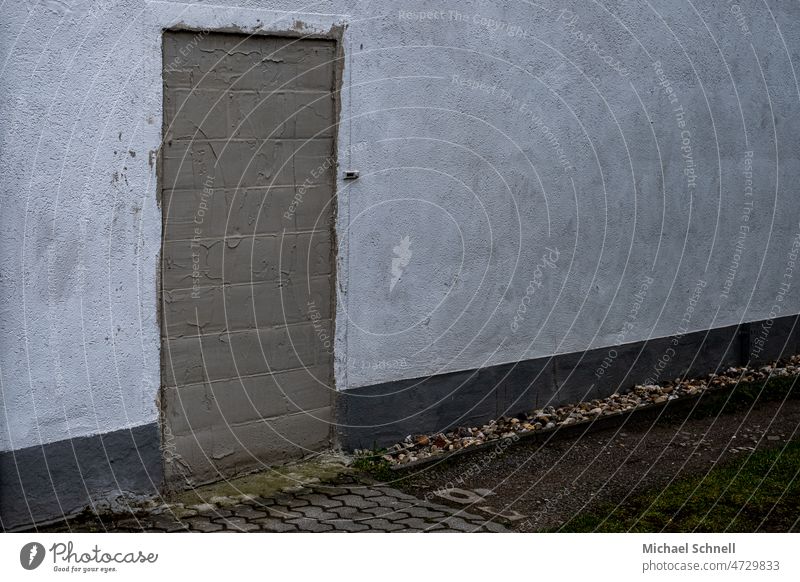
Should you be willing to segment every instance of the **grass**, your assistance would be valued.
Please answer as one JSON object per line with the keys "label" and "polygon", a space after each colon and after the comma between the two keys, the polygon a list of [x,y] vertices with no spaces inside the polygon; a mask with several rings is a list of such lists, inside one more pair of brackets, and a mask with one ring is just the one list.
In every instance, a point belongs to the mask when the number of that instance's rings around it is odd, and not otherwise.
{"label": "grass", "polygon": [[653,490],[630,498],[621,506],[606,505],[578,515],[557,531],[568,532],[660,532],[709,532],[800,531],[800,441],[794,441],[781,448],[759,451],[738,461],[715,468],[706,476],[697,476],[673,482],[665,489]]}
{"label": "grass", "polygon": [[378,481],[385,482],[391,482],[399,477],[392,471],[390,463],[382,457],[387,451],[384,449],[373,449],[368,455],[356,457],[353,462],[352,468],[357,471],[361,472]]}

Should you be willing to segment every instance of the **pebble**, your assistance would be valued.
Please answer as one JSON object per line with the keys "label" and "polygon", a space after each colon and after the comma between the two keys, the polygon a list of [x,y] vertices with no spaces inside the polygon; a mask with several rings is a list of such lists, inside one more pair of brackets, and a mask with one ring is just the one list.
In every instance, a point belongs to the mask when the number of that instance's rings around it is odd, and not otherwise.
{"label": "pebble", "polygon": [[[602,415],[617,414],[649,406],[660,405],[672,400],[695,396],[706,390],[723,388],[743,381],[754,382],[777,376],[783,377],[800,375],[800,354],[785,362],[756,368],[732,367],[719,374],[711,374],[701,379],[676,378],[660,384],[637,385],[625,393],[617,392],[605,398],[559,406],[548,406],[511,417],[502,416],[479,427],[457,427],[450,431],[433,435],[409,435],[402,442],[389,447],[382,458],[393,464],[404,464],[456,450],[522,434],[544,430],[553,430],[561,426],[572,425],[591,421]],[[356,451],[356,456],[375,454],[370,451]],[[771,435],[766,440],[780,440],[777,436]],[[747,447],[738,447],[738,451],[747,450]]]}

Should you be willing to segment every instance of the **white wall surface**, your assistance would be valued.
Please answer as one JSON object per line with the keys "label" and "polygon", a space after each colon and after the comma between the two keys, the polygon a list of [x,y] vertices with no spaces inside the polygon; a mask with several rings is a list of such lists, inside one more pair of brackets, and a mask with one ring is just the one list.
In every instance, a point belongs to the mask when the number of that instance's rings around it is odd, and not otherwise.
{"label": "white wall surface", "polygon": [[[800,48],[800,6],[785,2],[750,2],[733,11],[729,3],[699,4],[662,0],[637,3],[465,2],[337,2],[306,3],[271,1],[195,3],[129,1],[29,0],[0,7],[0,138],[0,379],[2,383],[0,451],[154,422],[158,419],[159,341],[156,286],[161,231],[155,165],[161,126],[161,30],[168,27],[319,32],[347,23],[339,155],[341,165],[361,172],[359,180],[339,182],[339,300],[336,328],[337,385],[340,389],[615,344],[624,328],[627,342],[800,312],[799,281],[785,278],[792,242],[800,228],[797,192],[800,97],[794,63]],[[748,226],[729,293],[723,294],[741,227]],[[628,318],[635,295],[645,277],[654,279],[635,319]],[[687,181],[682,135],[688,136],[696,178]],[[753,196],[745,194],[745,157],[752,150]],[[706,283],[688,322],[684,316],[699,279]],[[556,265],[537,268],[549,248],[558,250]],[[679,101],[671,104],[660,77],[661,69]],[[777,303],[780,284],[792,285]],[[408,236],[408,250],[393,250]]]}

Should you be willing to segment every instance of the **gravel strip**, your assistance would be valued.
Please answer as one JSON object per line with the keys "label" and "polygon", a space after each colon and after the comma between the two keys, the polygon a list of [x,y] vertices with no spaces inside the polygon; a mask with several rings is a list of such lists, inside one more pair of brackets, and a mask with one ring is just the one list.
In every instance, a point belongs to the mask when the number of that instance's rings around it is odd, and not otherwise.
{"label": "gravel strip", "polygon": [[[502,417],[479,427],[459,427],[451,431],[428,435],[420,434],[407,436],[404,441],[391,446],[381,457],[392,465],[403,465],[476,446],[499,439],[509,439],[523,434],[594,421],[599,418],[663,404],[676,399],[695,397],[706,391],[729,388],[743,382],[757,382],[769,378],[792,377],[800,374],[800,354],[785,361],[755,368],[745,367],[731,367],[720,374],[712,374],[700,379],[676,379],[658,384],[637,385],[626,393],[617,392],[605,398],[556,407],[550,406],[512,417]],[[355,450],[356,457],[374,457],[375,453],[369,450]]]}

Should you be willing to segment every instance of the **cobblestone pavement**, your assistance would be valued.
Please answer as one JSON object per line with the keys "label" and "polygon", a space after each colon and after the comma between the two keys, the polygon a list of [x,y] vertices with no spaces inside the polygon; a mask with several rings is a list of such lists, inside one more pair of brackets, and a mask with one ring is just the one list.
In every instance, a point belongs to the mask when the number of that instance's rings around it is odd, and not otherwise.
{"label": "cobblestone pavement", "polygon": [[178,510],[168,507],[133,516],[76,519],[39,531],[62,532],[138,532],[142,531],[163,532],[412,532],[506,532],[506,528],[483,517],[420,499],[384,485],[362,483],[351,477],[347,477],[332,485],[313,485],[295,488],[294,492],[281,492],[268,498],[252,497],[235,504],[205,504]]}

